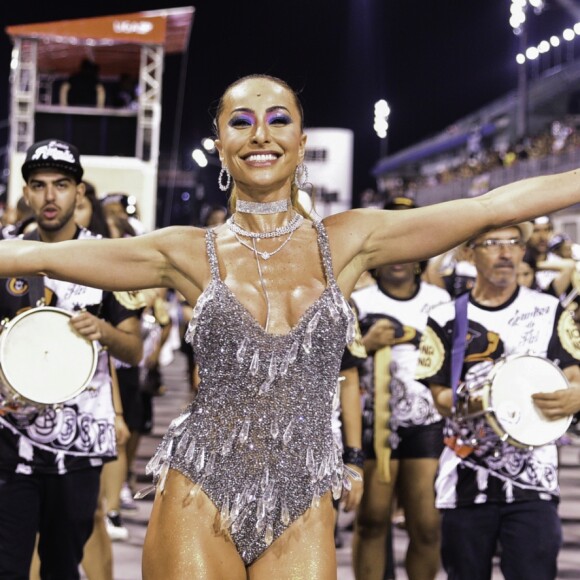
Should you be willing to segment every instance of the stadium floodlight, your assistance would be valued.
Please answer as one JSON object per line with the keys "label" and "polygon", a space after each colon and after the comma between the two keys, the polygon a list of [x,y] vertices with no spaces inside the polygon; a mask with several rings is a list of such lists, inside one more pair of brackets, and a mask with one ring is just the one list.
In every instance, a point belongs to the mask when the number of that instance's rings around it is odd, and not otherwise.
{"label": "stadium floodlight", "polygon": [[374,123],[373,127],[375,131],[379,138],[384,139],[387,137],[388,124],[388,120],[391,110],[386,100],[382,99],[375,103],[374,108]]}
{"label": "stadium floodlight", "polygon": [[198,148],[197,148],[193,150],[191,155],[192,159],[196,162],[199,167],[206,167],[208,164],[208,160],[206,156],[202,150]]}
{"label": "stadium floodlight", "polygon": [[568,28],[563,31],[562,35],[565,41],[572,41],[575,37],[576,35],[573,29]]}
{"label": "stadium floodlight", "polygon": [[544,40],[542,41],[541,41],[537,48],[539,53],[543,54],[548,52],[550,49],[550,44],[548,41]]}
{"label": "stadium floodlight", "polygon": [[514,34],[520,35],[522,31],[522,27],[525,22],[526,18],[526,14],[525,14],[527,6],[526,4],[526,0],[512,0],[510,7],[510,16],[509,23],[513,30]]}
{"label": "stadium floodlight", "polygon": [[210,137],[207,137],[203,139],[201,143],[203,147],[207,152],[211,154],[215,153],[216,150],[215,143],[214,139]]}
{"label": "stadium floodlight", "polygon": [[537,48],[535,47],[529,47],[526,51],[525,55],[528,60],[534,60],[539,57],[539,52]]}

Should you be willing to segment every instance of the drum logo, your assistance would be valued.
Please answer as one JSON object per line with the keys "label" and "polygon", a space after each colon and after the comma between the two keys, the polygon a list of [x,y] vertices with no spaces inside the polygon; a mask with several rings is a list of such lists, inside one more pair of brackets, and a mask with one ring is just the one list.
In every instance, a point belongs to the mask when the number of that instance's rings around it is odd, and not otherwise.
{"label": "drum logo", "polygon": [[560,317],[557,327],[558,336],[564,349],[576,359],[580,359],[580,333],[577,327],[572,314],[569,310],[565,310]]}
{"label": "drum logo", "polygon": [[9,294],[13,296],[18,297],[22,296],[28,293],[29,288],[29,284],[26,279],[18,278],[9,278],[6,283],[6,288]]}
{"label": "drum logo", "polygon": [[418,380],[428,378],[434,375],[442,368],[445,357],[445,352],[443,344],[441,340],[432,328],[428,326],[422,336],[419,348],[419,358],[416,370],[415,378]]}

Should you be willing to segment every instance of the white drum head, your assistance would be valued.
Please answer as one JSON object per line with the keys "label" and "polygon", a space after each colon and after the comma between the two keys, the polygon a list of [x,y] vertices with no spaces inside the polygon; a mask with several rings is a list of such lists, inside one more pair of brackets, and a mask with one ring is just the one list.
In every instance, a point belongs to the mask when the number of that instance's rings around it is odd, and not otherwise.
{"label": "white drum head", "polygon": [[538,392],[551,392],[569,387],[566,377],[558,367],[546,359],[537,356],[525,355],[508,359],[494,370],[491,392],[491,408],[497,421],[510,438],[525,446],[540,446],[554,441],[564,434],[570,425],[572,417],[555,420],[548,419],[533,402],[531,395]]}
{"label": "white drum head", "polygon": [[79,394],[89,383],[96,369],[97,357],[97,348],[95,344],[75,333],[70,324],[71,313],[57,308],[43,307],[29,310],[14,318],[0,336],[0,362],[3,376],[13,390],[31,402],[50,405],[64,402]]}

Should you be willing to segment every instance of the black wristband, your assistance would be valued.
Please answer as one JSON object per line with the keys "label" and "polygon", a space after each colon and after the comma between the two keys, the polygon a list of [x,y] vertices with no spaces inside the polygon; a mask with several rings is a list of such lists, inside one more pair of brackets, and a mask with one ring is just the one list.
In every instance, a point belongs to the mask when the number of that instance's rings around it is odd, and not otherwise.
{"label": "black wristband", "polygon": [[363,450],[359,448],[349,447],[345,447],[342,456],[344,464],[351,464],[362,469],[364,464],[364,459],[365,459]]}

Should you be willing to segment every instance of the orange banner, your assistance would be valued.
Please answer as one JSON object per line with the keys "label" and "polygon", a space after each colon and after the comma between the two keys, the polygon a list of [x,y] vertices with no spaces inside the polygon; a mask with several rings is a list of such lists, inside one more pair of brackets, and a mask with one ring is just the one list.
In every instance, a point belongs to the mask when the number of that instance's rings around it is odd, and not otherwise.
{"label": "orange banner", "polygon": [[141,44],[165,44],[167,24],[164,16],[150,16],[143,13],[127,14],[33,24],[9,26],[5,31],[11,36],[16,36],[34,38],[45,38],[60,42],[66,42],[67,38],[94,40],[98,44],[116,43]]}

